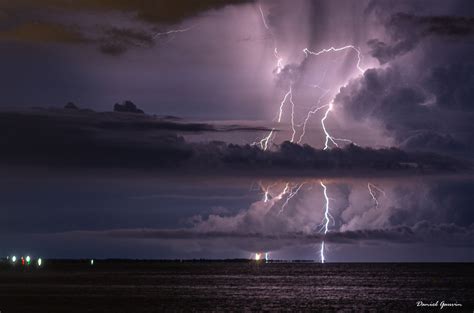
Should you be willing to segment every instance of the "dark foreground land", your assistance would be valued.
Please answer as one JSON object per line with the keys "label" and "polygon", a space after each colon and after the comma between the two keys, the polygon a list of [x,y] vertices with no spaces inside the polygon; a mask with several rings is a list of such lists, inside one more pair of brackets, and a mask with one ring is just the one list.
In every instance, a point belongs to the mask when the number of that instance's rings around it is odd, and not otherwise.
{"label": "dark foreground land", "polygon": [[[474,312],[474,264],[327,264],[305,263],[208,262],[153,262],[97,261],[93,267],[86,261],[46,261],[40,270],[32,266],[26,269],[5,264],[0,265],[0,309],[2,313],[32,312],[144,312],[208,311],[219,312],[263,311],[358,312]],[[428,303],[439,301],[462,304],[462,307],[417,307],[417,301]]]}

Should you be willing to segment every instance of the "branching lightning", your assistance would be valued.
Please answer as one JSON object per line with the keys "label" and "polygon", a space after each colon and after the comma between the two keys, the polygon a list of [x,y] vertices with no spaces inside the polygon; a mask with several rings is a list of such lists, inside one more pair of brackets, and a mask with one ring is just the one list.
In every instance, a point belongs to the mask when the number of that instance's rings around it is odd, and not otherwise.
{"label": "branching lightning", "polygon": [[277,184],[277,182],[274,183],[266,187],[260,182],[259,184],[264,193],[263,194],[263,199],[264,203],[266,203],[270,201],[270,194],[271,190],[269,190]]}
{"label": "branching lightning", "polygon": [[[357,62],[356,67],[362,75],[364,72],[360,65],[361,61],[361,55],[360,50],[352,45],[348,45],[343,47],[337,48],[334,47],[326,48],[316,52],[312,51],[307,48],[303,48],[303,52],[308,58],[310,55],[317,56],[327,53],[334,52],[338,52],[350,49],[354,50],[357,54]],[[336,146],[338,146],[337,141],[341,141],[345,142],[354,143],[351,140],[343,138],[337,138],[332,136],[328,131],[326,125],[326,121],[330,112],[332,111],[334,102],[334,98],[327,106],[327,108],[321,120],[321,125],[323,130],[325,134],[325,143],[324,150],[329,149],[330,142]]]}
{"label": "branching lightning", "polygon": [[279,195],[275,197],[275,199],[280,200],[282,199],[284,195],[288,193],[289,189],[289,183],[286,183],[286,184],[283,190]]}
{"label": "branching lightning", "polygon": [[[259,6],[260,15],[264,26],[270,33],[274,43],[274,48],[273,53],[276,60],[276,71],[275,69],[276,74],[280,74],[283,69],[283,58],[279,54],[276,39],[271,29],[267,23],[265,17],[264,13],[261,6]],[[290,85],[289,91],[285,95],[280,103],[278,116],[276,122],[281,123],[283,113],[283,109],[288,97],[290,97],[290,102],[292,103],[293,121],[294,126],[294,104],[292,98],[292,86]],[[254,141],[253,145],[259,144],[261,149],[265,151],[268,149],[269,142],[271,141],[274,135],[275,129],[276,128],[272,128],[268,135],[261,139],[258,143]],[[293,126],[294,135],[296,131]]]}
{"label": "branching lightning", "polygon": [[302,130],[302,131],[297,143],[300,144],[304,137],[306,133],[306,127],[308,122],[312,115],[316,113],[320,110],[324,108],[329,106],[329,104],[327,104],[320,106],[320,104],[323,98],[328,94],[330,90],[325,90],[325,91],[319,98],[315,107],[314,105],[308,113],[302,125],[301,124]]}
{"label": "branching lightning", "polygon": [[369,193],[373,200],[376,208],[378,209],[379,207],[379,203],[378,198],[376,194],[377,192],[383,195],[384,196],[386,196],[385,192],[380,188],[373,184],[369,182],[367,185],[369,192]]}
{"label": "branching lightning", "polygon": [[[324,112],[321,117],[320,122],[321,127],[325,135],[324,146],[324,151],[334,146],[338,147],[341,142],[352,143],[354,141],[344,138],[337,138],[330,133],[327,126],[327,121],[334,106],[334,97],[331,99],[325,99],[335,88],[330,89],[324,88],[319,85],[312,85],[322,91],[315,104],[310,107],[303,120],[298,125],[295,121],[295,103],[293,97],[293,92],[295,87],[294,82],[291,82],[288,90],[280,101],[276,117],[276,122],[280,124],[284,120],[285,105],[290,104],[291,114],[289,118],[291,125],[291,133],[290,142],[295,142],[301,144],[307,132],[307,127],[311,117],[320,111]],[[287,183],[281,193],[270,199],[270,187],[262,188],[264,192],[263,201],[265,203],[271,201],[281,200],[286,196],[285,200],[281,206],[278,214],[282,213],[291,199],[297,195],[304,183],[292,185],[290,188],[290,183]],[[361,66],[362,59],[360,50],[353,45],[348,45],[340,47],[333,47],[325,48],[319,51],[312,51],[307,48],[302,49],[305,57],[320,56],[324,54],[335,53],[339,53],[345,51],[350,51],[355,52],[357,60],[356,65],[357,70],[363,75],[364,71]],[[274,45],[273,54],[276,60],[274,73],[279,74],[285,69],[284,60],[279,53],[276,38],[271,28],[267,22],[263,9],[259,5],[259,10],[263,25],[270,34]],[[330,199],[328,196],[327,188],[323,181],[319,182],[323,190],[324,199],[325,203],[324,208],[324,217],[322,221],[320,230],[325,236],[329,231],[331,219],[335,223],[330,211]],[[275,137],[276,128],[274,126],[265,137],[253,143],[266,151]],[[377,193],[385,194],[382,189],[368,182],[368,189],[377,208],[379,205]],[[325,263],[325,243],[324,238],[321,243],[320,254],[321,263]],[[323,76],[323,81],[326,75],[326,71]]]}
{"label": "branching lightning", "polygon": [[279,216],[283,212],[285,208],[293,197],[297,195],[300,190],[305,183],[305,182],[302,183],[293,187],[289,189],[291,190],[289,191],[285,201],[281,207],[279,212],[278,213]]}
{"label": "branching lightning", "polygon": [[[333,110],[334,100],[333,98],[329,103],[322,105],[319,104],[329,91],[324,90],[324,94],[318,99],[318,105],[309,110],[304,120],[301,124],[295,124],[295,104],[293,100],[293,95],[292,86],[290,86],[289,90],[285,95],[280,103],[278,114],[277,122],[281,124],[284,106],[288,98],[291,105],[291,114],[290,118],[292,135],[291,133],[290,142],[294,142],[297,134],[297,127],[301,128],[301,134],[296,142],[300,144],[305,136],[308,122],[312,115],[325,108],[325,110],[320,122],[323,131],[325,135],[324,150],[329,149],[331,144],[337,147],[339,146],[338,142],[342,142],[353,143],[353,141],[345,138],[337,138],[331,135],[328,130],[326,124],[329,114]],[[341,47],[333,47],[325,48],[319,51],[312,51],[307,48],[302,49],[307,59],[310,56],[319,56],[328,53],[337,53],[342,51],[351,50],[356,52],[357,58],[356,66],[359,72],[363,73],[364,71],[361,66],[361,53],[359,49],[352,45],[348,45]],[[259,10],[263,25],[270,33],[274,43],[274,55],[276,59],[276,74],[281,73],[284,68],[283,59],[279,54],[275,36],[272,30],[266,20],[265,15],[261,6],[259,6]],[[272,128],[268,135],[258,141],[253,143],[253,145],[259,145],[262,150],[267,150],[270,142],[274,139],[275,133],[275,128]],[[323,90],[323,89],[317,85],[315,86]]]}
{"label": "branching lightning", "polygon": [[306,48],[303,49],[303,53],[308,57],[310,55],[318,56],[326,53],[333,52],[338,52],[350,49],[354,50],[357,54],[357,68],[362,75],[364,71],[361,67],[360,63],[361,63],[361,51],[352,45],[348,45],[343,47],[338,48],[332,47],[323,49],[317,52],[314,52]]}
{"label": "branching lightning", "polygon": [[[304,185],[311,182],[305,181],[298,183],[294,183],[286,182],[283,188],[277,195],[271,197],[271,188],[278,184],[277,182],[265,187],[262,183],[260,183],[263,193],[263,197],[262,201],[269,204],[272,209],[276,203],[280,203],[282,202],[277,202],[284,199],[277,214],[278,215],[282,214],[288,205],[292,198],[298,195]],[[328,191],[326,186],[323,181],[319,181],[320,186],[322,187],[324,199],[324,208],[323,206],[324,214],[319,232],[325,235],[329,232],[331,221],[335,224],[334,219],[330,212],[330,201],[332,200],[328,195]],[[325,254],[325,242],[323,237],[321,244],[320,255],[321,263],[325,263],[326,259]],[[372,187],[375,185],[371,184],[369,185]]]}

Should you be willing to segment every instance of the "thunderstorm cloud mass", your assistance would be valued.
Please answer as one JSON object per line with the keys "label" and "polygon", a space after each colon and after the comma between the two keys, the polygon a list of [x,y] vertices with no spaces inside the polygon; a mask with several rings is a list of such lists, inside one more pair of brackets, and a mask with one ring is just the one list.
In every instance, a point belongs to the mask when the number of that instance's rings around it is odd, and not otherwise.
{"label": "thunderstorm cloud mass", "polygon": [[35,253],[54,258],[247,258],[256,253],[269,253],[276,259],[299,259],[340,262],[365,261],[473,261],[474,229],[474,3],[469,0],[440,1],[338,0],[206,0],[200,1],[0,0],[0,148],[0,209],[0,244],[7,253]]}

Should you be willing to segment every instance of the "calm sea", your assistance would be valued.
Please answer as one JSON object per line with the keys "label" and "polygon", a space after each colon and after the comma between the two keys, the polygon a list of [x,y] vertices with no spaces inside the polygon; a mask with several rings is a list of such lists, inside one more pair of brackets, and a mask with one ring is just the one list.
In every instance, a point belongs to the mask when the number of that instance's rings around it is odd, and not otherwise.
{"label": "calm sea", "polygon": [[[25,312],[166,312],[193,311],[221,312],[264,311],[311,312],[474,312],[474,264],[352,264],[283,263],[227,262],[122,262],[96,261],[94,267],[86,262],[45,262],[43,267],[24,269],[3,264],[0,269],[0,309],[2,313]],[[416,306],[422,302],[433,306]]]}

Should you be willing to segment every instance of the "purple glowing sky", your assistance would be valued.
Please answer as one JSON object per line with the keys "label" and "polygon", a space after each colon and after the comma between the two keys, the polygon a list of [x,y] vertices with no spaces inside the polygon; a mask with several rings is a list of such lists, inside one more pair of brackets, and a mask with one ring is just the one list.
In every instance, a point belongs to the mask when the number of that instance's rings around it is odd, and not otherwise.
{"label": "purple glowing sky", "polygon": [[[0,61],[2,94],[0,116],[3,131],[1,167],[9,174],[0,180],[0,204],[3,211],[1,244],[8,252],[27,252],[62,257],[246,257],[256,251],[271,251],[275,257],[317,259],[321,236],[317,231],[324,217],[324,199],[319,179],[325,180],[331,200],[331,233],[327,238],[329,261],[421,261],[473,260],[473,184],[469,166],[465,172],[446,172],[473,159],[474,78],[473,41],[474,31],[474,7],[470,1],[317,1],[301,0],[257,1],[145,2],[123,1],[119,3],[97,0],[74,3],[64,0],[38,2],[22,0],[12,3],[0,0]],[[361,147],[401,149],[385,153],[363,148],[349,148],[343,158],[334,150],[326,164],[322,152],[285,143],[292,135],[290,101],[284,103],[281,122],[276,122],[281,102],[291,85],[297,139],[308,111],[320,105],[333,105],[324,125],[332,136],[349,139]],[[311,116],[302,143],[321,150],[326,139],[321,120],[327,111],[323,109]],[[110,113],[115,103],[130,99],[149,115],[183,117],[179,122],[125,113]],[[401,154],[405,159],[432,162],[415,173],[399,172],[392,166]],[[305,56],[304,48],[314,51],[351,45],[360,51],[362,73],[358,69],[355,49]],[[275,136],[266,155],[247,145],[266,137],[273,128]],[[34,107],[63,107],[69,100],[85,111],[30,109]],[[375,204],[367,187],[368,181],[382,189]],[[299,167],[316,155],[320,163],[310,168]],[[287,185],[299,193],[277,199]],[[262,158],[273,172],[258,172]],[[65,251],[68,244],[76,247],[75,252]],[[275,47],[282,60],[278,69]],[[421,156],[417,152],[437,154]]]}

